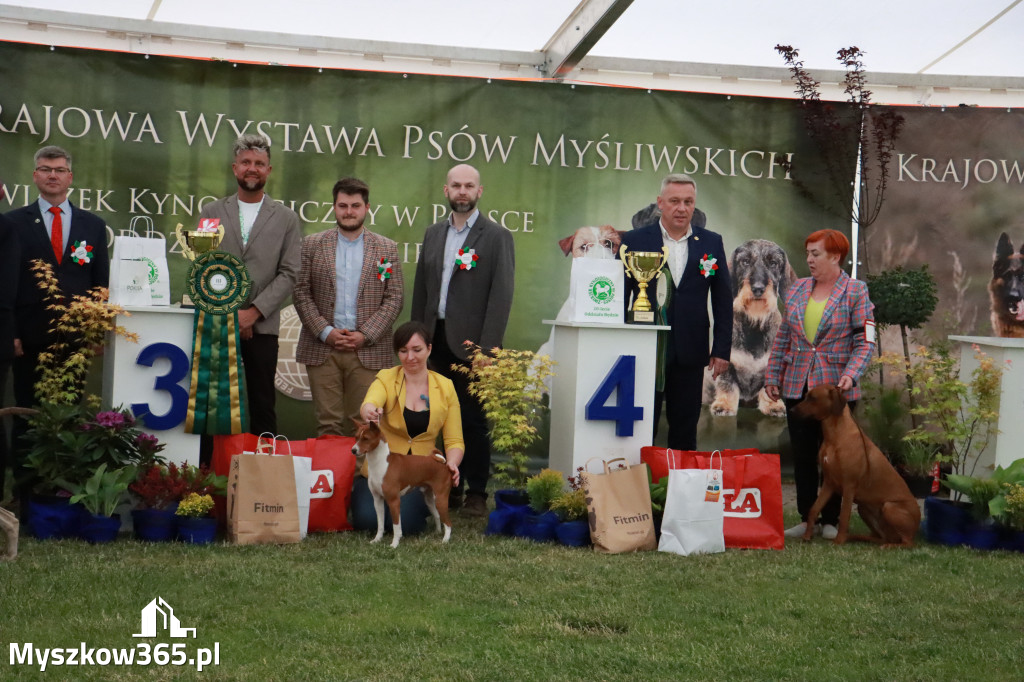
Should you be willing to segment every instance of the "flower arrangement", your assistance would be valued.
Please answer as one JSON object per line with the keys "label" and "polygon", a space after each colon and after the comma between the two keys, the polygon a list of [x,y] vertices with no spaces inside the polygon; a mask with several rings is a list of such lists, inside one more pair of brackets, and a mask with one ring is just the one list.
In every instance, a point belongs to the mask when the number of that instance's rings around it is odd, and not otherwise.
{"label": "flower arrangement", "polygon": [[92,476],[101,464],[106,464],[108,469],[117,469],[130,465],[144,466],[161,461],[159,454],[165,446],[155,437],[139,430],[131,413],[124,409],[96,411],[94,396],[84,404],[44,402],[39,405],[37,413],[29,419],[30,427],[22,439],[28,446],[24,467],[34,472],[33,490],[41,494],[59,494],[63,487],[57,480],[79,484]]}
{"label": "flower arrangement", "polygon": [[153,509],[164,509],[173,503],[179,501],[185,495],[186,485],[177,466],[172,463],[167,465],[155,464],[140,469],[137,479],[129,486],[129,490],[139,498],[142,508]]}
{"label": "flower arrangement", "polygon": [[199,518],[208,516],[214,506],[214,502],[210,494],[201,495],[191,492],[181,500],[175,513],[179,516],[191,518]]}
{"label": "flower arrangement", "polygon": [[537,426],[545,389],[544,380],[553,375],[554,362],[550,357],[529,351],[495,348],[485,351],[472,343],[466,342],[472,365],[468,367],[454,365],[453,369],[470,377],[469,392],[479,400],[490,425],[490,435],[494,449],[506,455],[507,461],[494,463],[495,479],[519,490],[525,489],[528,472],[527,447],[540,437]]}
{"label": "flower arrangement", "polygon": [[574,490],[566,491],[552,501],[551,505],[551,509],[563,516],[565,520],[570,521],[582,519],[587,516],[588,511],[585,491],[581,488]]}
{"label": "flower arrangement", "polygon": [[1024,531],[1024,484],[1018,483],[1004,486],[1004,504],[1003,515],[1006,525],[1018,531]]}

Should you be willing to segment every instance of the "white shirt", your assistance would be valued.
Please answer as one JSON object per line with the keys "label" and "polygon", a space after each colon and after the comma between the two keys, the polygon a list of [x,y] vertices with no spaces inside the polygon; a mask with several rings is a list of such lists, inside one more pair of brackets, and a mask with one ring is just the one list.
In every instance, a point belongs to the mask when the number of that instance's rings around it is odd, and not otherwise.
{"label": "white shirt", "polygon": [[263,202],[263,198],[258,202],[254,203],[244,202],[239,199],[239,216],[242,239],[244,245],[247,245],[252,228],[255,223]]}
{"label": "white shirt", "polygon": [[686,234],[681,238],[677,240],[670,237],[663,223],[659,222],[661,229],[663,239],[663,243],[668,249],[668,265],[673,281],[673,286],[678,286],[682,280],[682,278],[688,258],[688,240],[693,234],[692,226],[689,226]]}

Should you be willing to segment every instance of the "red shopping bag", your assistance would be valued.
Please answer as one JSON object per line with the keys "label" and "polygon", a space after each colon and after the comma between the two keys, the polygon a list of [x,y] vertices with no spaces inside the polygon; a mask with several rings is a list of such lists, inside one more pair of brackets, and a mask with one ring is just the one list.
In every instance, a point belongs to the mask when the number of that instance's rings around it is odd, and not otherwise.
{"label": "red shopping bag", "polygon": [[356,461],[351,449],[356,441],[353,437],[332,436],[324,436],[305,441],[305,456],[312,458],[313,483],[311,489],[309,524],[308,528],[310,532],[331,532],[352,530],[352,527],[347,518],[356,466]]}
{"label": "red shopping bag", "polygon": [[[784,531],[780,459],[778,455],[761,453],[755,449],[745,454],[737,450],[722,450],[724,513],[724,537],[726,548],[767,549],[784,549]],[[670,460],[673,468],[710,469],[710,453],[673,451],[662,450],[660,466],[667,472]],[[653,457],[654,453],[648,453],[648,457]]]}
{"label": "red shopping bag", "polygon": [[[668,474],[668,466],[666,456],[666,448],[650,446],[646,446],[641,448],[641,461],[648,464],[650,470],[653,483],[658,483],[660,479]],[[725,449],[716,451],[724,457],[734,455],[759,453],[758,448],[744,448],[742,449]],[[709,451],[692,451],[672,450],[676,458],[687,455],[698,455],[708,458],[713,453]],[[678,465],[672,468],[681,468]],[[672,461],[680,461],[676,459]]]}
{"label": "red shopping bag", "polygon": [[[295,456],[311,457],[312,461],[313,482],[311,488],[308,532],[333,532],[353,529],[347,518],[355,469],[355,456],[350,451],[355,441],[353,437],[323,436],[313,439],[290,441],[291,453]],[[213,438],[212,462],[215,473],[226,476],[230,470],[231,456],[245,452],[257,452],[260,446],[260,437],[246,433],[231,435],[218,435]]]}

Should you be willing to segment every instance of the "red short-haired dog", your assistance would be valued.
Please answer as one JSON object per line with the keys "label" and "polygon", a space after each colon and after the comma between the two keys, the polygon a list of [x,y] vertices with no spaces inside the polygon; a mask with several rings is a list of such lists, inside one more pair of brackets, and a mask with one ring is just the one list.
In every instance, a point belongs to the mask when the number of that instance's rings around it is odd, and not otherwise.
{"label": "red short-haired dog", "polygon": [[[815,523],[823,507],[834,494],[842,494],[842,505],[835,544],[843,544],[848,539],[866,540],[888,546],[912,546],[921,520],[920,507],[904,481],[881,452],[853,420],[850,409],[837,386],[819,385],[809,391],[803,400],[793,408],[796,415],[821,421],[824,439],[819,454],[819,462],[823,475],[823,483],[818,496],[809,513],[804,540],[810,540],[814,532]],[[858,513],[872,531],[870,536],[849,536],[849,525],[853,502],[858,503]]]}

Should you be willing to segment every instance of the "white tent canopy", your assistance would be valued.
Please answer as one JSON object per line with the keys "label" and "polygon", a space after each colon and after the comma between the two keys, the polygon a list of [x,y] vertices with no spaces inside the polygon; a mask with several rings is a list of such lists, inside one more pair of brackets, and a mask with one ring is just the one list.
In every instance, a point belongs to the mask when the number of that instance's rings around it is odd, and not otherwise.
{"label": "white tent canopy", "polygon": [[[864,51],[869,80],[879,102],[945,105],[1019,106],[1024,100],[1024,62],[1018,42],[1024,33],[1023,0],[978,0],[974,3],[874,0],[843,4],[804,0],[776,3],[736,0],[708,3],[662,0],[523,0],[512,2],[453,0],[378,0],[372,3],[303,0],[286,5],[260,0],[246,2],[195,0],[91,0],[88,4],[57,0],[28,0],[16,6],[0,4],[0,36],[7,40],[163,54],[318,66],[514,78],[562,77],[570,81],[784,97],[793,91],[775,44],[798,46],[807,66],[826,84],[839,79],[835,50],[855,44]],[[841,93],[826,86],[826,94],[841,99]],[[561,58],[565,60],[564,74],[556,71]]]}

